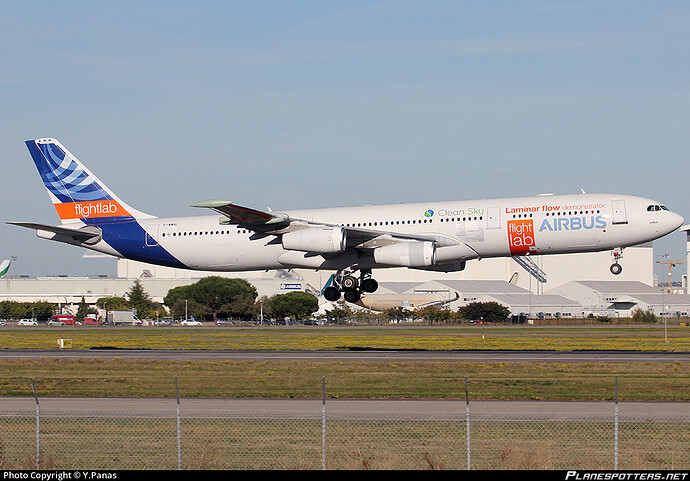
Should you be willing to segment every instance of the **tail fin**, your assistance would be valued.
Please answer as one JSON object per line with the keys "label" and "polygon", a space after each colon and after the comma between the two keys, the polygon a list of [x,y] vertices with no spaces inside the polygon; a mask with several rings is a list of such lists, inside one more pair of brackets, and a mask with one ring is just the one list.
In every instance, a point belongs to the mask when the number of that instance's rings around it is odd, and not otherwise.
{"label": "tail fin", "polygon": [[0,277],[4,276],[8,271],[11,263],[11,260],[7,259],[3,260],[0,264]]}
{"label": "tail fin", "polygon": [[93,224],[147,217],[153,217],[136,210],[124,203],[63,146],[56,139],[47,138],[26,141],[27,146],[52,201],[63,224],[76,222],[80,220],[86,224]]}

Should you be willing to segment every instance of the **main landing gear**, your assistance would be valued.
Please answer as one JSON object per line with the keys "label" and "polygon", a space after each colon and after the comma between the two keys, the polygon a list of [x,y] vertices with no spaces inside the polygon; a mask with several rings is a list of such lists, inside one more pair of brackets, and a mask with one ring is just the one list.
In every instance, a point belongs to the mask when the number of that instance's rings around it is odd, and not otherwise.
{"label": "main landing gear", "polygon": [[612,251],[613,262],[610,268],[610,272],[615,275],[619,275],[622,271],[622,267],[618,261],[622,257],[622,253],[623,249],[621,248],[617,248]]}
{"label": "main landing gear", "polygon": [[334,302],[340,299],[341,294],[347,302],[354,303],[359,301],[362,293],[374,293],[378,288],[378,284],[376,280],[372,278],[370,270],[362,270],[359,279],[349,271],[345,272],[339,271],[333,279],[333,284],[324,290],[324,297],[329,301]]}

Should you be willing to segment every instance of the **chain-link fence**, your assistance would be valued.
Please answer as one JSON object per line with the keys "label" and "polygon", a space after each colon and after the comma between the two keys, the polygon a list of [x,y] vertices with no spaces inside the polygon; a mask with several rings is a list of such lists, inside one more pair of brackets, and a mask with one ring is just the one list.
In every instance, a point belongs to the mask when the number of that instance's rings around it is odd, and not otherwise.
{"label": "chain-link fence", "polygon": [[679,403],[555,402],[470,402],[466,399],[446,401],[328,400],[323,400],[73,399],[15,399],[12,409],[0,405],[0,469],[146,469],[153,470],[262,469],[374,469],[378,470],[417,469],[566,469],[686,470],[690,465],[690,405]]}

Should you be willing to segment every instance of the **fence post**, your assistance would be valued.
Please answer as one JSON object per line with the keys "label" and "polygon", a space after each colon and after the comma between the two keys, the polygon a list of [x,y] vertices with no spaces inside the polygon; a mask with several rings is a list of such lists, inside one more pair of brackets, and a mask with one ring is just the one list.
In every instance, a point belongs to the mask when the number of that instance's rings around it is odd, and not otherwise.
{"label": "fence post", "polygon": [[618,407],[618,377],[616,374],[615,379],[615,396],[614,419],[614,470],[618,470],[618,457],[619,444],[618,440],[619,430]]}
{"label": "fence post", "polygon": [[30,379],[36,405],[36,469],[40,471],[40,406],[34,384],[33,378]]}
{"label": "fence post", "polygon": [[465,377],[466,406],[466,440],[467,462],[467,470],[471,470],[471,447],[470,424],[470,410],[469,401],[468,384],[467,377]]}
{"label": "fence post", "polygon": [[322,470],[326,470],[326,417],[325,382],[325,375],[322,378]]}
{"label": "fence post", "polygon": [[176,418],[177,424],[177,460],[178,470],[181,470],[181,422],[179,392],[177,376],[175,376],[176,399],[177,405],[177,414]]}

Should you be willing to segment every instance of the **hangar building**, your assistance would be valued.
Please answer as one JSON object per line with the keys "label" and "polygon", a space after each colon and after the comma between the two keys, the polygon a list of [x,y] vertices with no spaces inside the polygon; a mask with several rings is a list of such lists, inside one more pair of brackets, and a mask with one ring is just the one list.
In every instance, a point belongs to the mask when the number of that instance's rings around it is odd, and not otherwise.
{"label": "hangar building", "polygon": [[690,310],[690,295],[669,293],[638,281],[571,281],[551,291],[548,293],[566,297],[582,305],[584,310],[599,315],[626,317],[630,316],[633,310],[638,308],[644,311],[651,310],[656,315],[671,318],[687,317]]}

